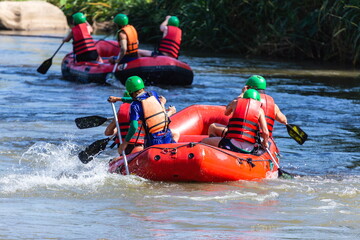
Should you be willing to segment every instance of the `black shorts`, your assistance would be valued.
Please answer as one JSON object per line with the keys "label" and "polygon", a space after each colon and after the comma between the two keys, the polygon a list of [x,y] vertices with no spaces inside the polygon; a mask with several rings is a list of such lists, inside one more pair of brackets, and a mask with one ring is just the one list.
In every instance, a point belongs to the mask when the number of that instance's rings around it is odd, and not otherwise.
{"label": "black shorts", "polygon": [[85,52],[81,54],[77,55],[76,56],[76,61],[79,62],[84,62],[97,61],[98,57],[98,54],[96,50],[92,50],[92,51]]}

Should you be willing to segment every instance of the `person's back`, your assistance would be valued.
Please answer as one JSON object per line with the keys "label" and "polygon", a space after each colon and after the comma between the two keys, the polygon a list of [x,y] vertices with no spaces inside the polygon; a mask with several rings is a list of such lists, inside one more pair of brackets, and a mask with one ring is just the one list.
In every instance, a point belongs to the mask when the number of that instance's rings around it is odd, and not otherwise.
{"label": "person's back", "polygon": [[117,14],[114,19],[114,22],[118,25],[120,29],[117,33],[117,39],[119,44],[120,50],[119,54],[114,61],[112,57],[111,62],[120,63],[124,63],[129,62],[138,58],[138,47],[139,43],[138,36],[136,29],[131,25],[129,23],[128,17],[124,14]]}
{"label": "person's back", "polygon": [[262,144],[266,149],[268,146],[268,138],[269,136],[264,113],[261,108],[260,95],[256,90],[251,89],[245,92],[244,98],[239,98],[231,102],[227,108],[228,115],[232,115],[227,126],[228,131],[225,133],[224,137],[210,137],[201,141],[204,143],[216,146],[236,152],[251,153],[254,149],[255,145],[258,141],[258,134],[263,138]]}
{"label": "person's back", "polygon": [[163,30],[163,37],[160,42],[158,51],[164,55],[172,57],[177,59],[179,57],[180,47],[182,39],[182,31],[179,27],[179,21],[177,17],[175,16],[171,16],[168,20],[167,26],[161,26]]}
{"label": "person's back", "polygon": [[275,120],[285,125],[287,124],[287,120],[286,116],[282,113],[272,97],[269,95],[265,93],[266,85],[266,80],[262,76],[256,75],[252,75],[247,81],[245,85],[244,89],[253,89],[257,90],[260,94],[261,96],[262,108],[264,111],[270,135],[272,137]]}
{"label": "person's back", "polygon": [[[125,84],[126,89],[134,101],[131,103],[129,116],[130,126],[129,130],[125,138],[125,140],[118,149],[119,153],[125,150],[130,140],[133,136],[138,128],[139,122],[140,120],[145,132],[145,147],[152,146],[152,145],[169,143],[178,141],[179,136],[177,133],[173,134],[169,127],[169,117],[176,112],[175,107],[169,107],[169,111],[167,113],[164,107],[166,100],[165,98],[160,96],[154,91],[146,92],[144,88],[144,84],[141,78],[137,76],[133,76],[128,78]],[[122,101],[121,98],[111,97],[107,100],[111,102]]]}
{"label": "person's back", "polygon": [[[287,120],[286,116],[282,113],[272,97],[265,93],[266,85],[266,79],[258,75],[254,75],[247,79],[244,87],[242,89],[242,93],[237,98],[242,98],[245,92],[250,89],[255,89],[260,93],[261,97],[262,108],[265,114],[266,120],[270,135],[272,137],[274,125],[275,120],[285,125],[287,124]],[[209,136],[223,136],[227,130],[225,125],[214,123],[209,126],[208,132]]]}
{"label": "person's back", "polygon": [[92,28],[86,20],[86,16],[82,13],[76,13],[72,16],[74,25],[68,35],[64,37],[63,42],[67,42],[73,39],[73,51],[75,55],[77,62],[92,61],[97,61],[102,62],[102,60],[98,54],[95,46],[95,42],[91,36]]}
{"label": "person's back", "polygon": [[157,50],[153,51],[146,50],[142,49],[139,49],[139,57],[145,57],[156,56],[160,55],[172,57],[177,59],[179,57],[180,47],[182,39],[182,31],[179,27],[179,19],[175,16],[166,16],[165,20],[160,24],[160,31],[163,33]]}

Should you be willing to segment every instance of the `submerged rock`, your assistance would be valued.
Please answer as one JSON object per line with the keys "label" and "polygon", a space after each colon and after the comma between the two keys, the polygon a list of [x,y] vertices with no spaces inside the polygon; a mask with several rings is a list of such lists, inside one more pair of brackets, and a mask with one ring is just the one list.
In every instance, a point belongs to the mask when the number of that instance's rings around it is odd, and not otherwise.
{"label": "submerged rock", "polygon": [[2,1],[0,4],[0,29],[11,30],[54,30],[67,29],[68,27],[66,16],[64,14],[59,8],[49,3],[41,1],[12,2],[8,1]]}

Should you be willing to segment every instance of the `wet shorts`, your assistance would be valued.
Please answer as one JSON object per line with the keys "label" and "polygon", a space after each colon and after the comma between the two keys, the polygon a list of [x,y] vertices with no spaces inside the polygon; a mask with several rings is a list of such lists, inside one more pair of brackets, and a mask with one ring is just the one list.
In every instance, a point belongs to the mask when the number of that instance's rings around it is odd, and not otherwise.
{"label": "wet shorts", "polygon": [[175,142],[172,137],[172,132],[169,130],[165,131],[167,132],[160,132],[153,134],[151,134],[148,138],[147,136],[146,147],[159,144],[174,143],[176,143]]}
{"label": "wet shorts", "polygon": [[79,62],[86,62],[97,61],[98,57],[98,54],[96,50],[91,50],[93,51],[88,51],[81,54],[76,55],[76,61]]}

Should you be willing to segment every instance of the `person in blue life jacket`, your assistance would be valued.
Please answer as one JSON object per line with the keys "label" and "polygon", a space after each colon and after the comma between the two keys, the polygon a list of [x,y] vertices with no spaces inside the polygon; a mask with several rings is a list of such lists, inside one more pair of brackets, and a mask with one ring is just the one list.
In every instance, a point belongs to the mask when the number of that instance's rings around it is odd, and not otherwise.
{"label": "person in blue life jacket", "polygon": [[129,24],[129,20],[127,15],[123,14],[117,14],[114,19],[113,21],[118,25],[119,29],[117,33],[117,39],[120,49],[118,56],[115,56],[109,59],[110,63],[116,63],[121,64],[129,62],[138,58],[138,47],[139,43],[137,30],[136,30],[134,26]]}
{"label": "person in blue life jacket", "polygon": [[146,50],[142,49],[139,49],[139,57],[145,57],[161,55],[172,57],[177,59],[179,57],[180,47],[182,39],[182,31],[179,27],[180,22],[178,18],[175,16],[166,16],[165,20],[161,23],[160,28],[160,30],[163,34],[157,50],[153,51]]}
{"label": "person in blue life jacket", "polygon": [[84,14],[79,12],[72,15],[74,25],[69,33],[63,38],[63,42],[68,42],[73,38],[73,51],[75,55],[77,62],[89,62],[94,61],[103,62],[102,58],[99,56],[97,50],[95,46],[95,42],[92,37],[91,34],[93,30],[90,24],[88,23]]}
{"label": "person in blue life jacket", "polygon": [[258,141],[258,136],[260,135],[262,139],[261,143],[264,148],[268,148],[269,131],[268,130],[263,109],[261,107],[261,100],[259,92],[253,89],[249,89],[244,93],[243,98],[238,98],[227,106],[224,114],[228,116],[232,114],[227,126],[228,130],[224,137],[209,137],[202,140],[201,142],[236,152],[247,153],[251,153],[254,151]]}
{"label": "person in blue life jacket", "polygon": [[[141,122],[145,131],[145,148],[153,145],[177,142],[180,136],[178,132],[171,131],[169,127],[170,121],[169,117],[176,112],[176,109],[173,105],[166,110],[164,106],[166,102],[165,97],[159,95],[154,91],[145,91],[144,82],[139,76],[132,76],[127,79],[125,83],[126,90],[128,91],[133,101],[130,107],[130,127],[123,143],[119,146],[118,151],[121,154],[126,148],[128,146],[129,142],[138,129],[139,119]],[[108,102],[127,101],[130,99],[111,96],[108,98]]]}
{"label": "person in blue life jacket", "polygon": [[[268,129],[270,137],[274,136],[273,135],[274,125],[276,121],[282,124],[287,125],[287,117],[282,113],[280,109],[271,96],[265,93],[266,85],[266,79],[259,75],[251,75],[247,80],[244,87],[242,89],[242,93],[236,98],[234,100],[235,102],[238,98],[242,98],[244,93],[249,89],[253,89],[257,90],[260,94],[262,106],[261,107],[264,111]],[[222,136],[226,133],[227,129],[225,125],[217,123],[214,123],[209,126],[208,132],[209,136]]]}

